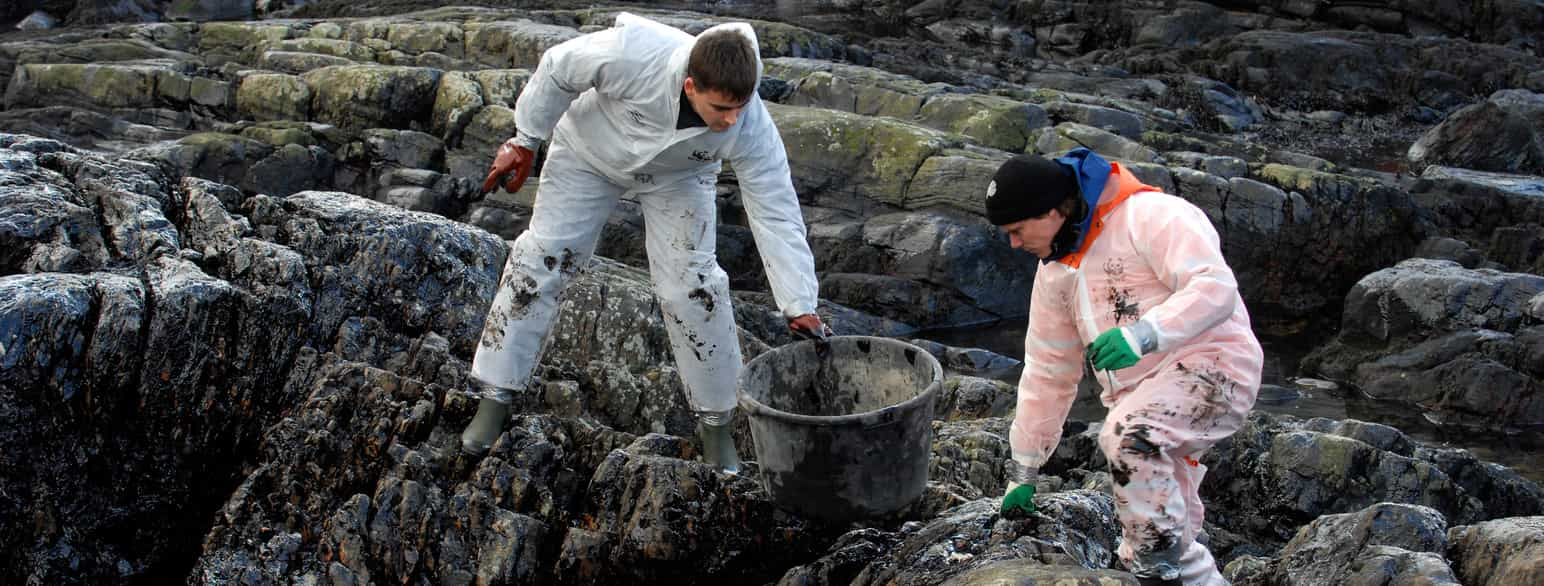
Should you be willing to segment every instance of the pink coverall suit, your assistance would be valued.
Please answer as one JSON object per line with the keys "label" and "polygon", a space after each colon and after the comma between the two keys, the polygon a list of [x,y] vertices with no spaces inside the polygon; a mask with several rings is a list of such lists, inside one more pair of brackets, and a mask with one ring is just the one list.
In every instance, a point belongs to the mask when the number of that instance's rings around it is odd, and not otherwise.
{"label": "pink coverall suit", "polygon": [[1263,358],[1232,272],[1220,252],[1219,236],[1203,212],[1188,202],[1140,183],[1130,172],[1112,163],[1111,188],[1104,190],[1087,237],[1075,253],[1040,266],[1033,285],[1025,360],[1010,437],[1014,458],[1021,465],[1038,469],[1056,448],[1083,371],[1085,347],[1107,329],[1147,322],[1156,338],[1156,348],[1130,368],[1096,373],[1103,390],[1099,399],[1110,409],[1099,436],[1100,447],[1109,460],[1123,536],[1118,555],[1135,574],[1182,580],[1184,584],[1226,584],[1206,547],[1195,542],[1205,514],[1197,491],[1207,469],[1198,460],[1216,442],[1236,432],[1256,399]]}

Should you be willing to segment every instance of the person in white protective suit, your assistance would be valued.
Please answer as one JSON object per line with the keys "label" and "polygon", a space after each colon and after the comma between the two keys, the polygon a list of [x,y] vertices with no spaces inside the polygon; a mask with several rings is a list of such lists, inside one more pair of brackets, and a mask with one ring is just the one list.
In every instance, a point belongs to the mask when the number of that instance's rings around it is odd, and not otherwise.
{"label": "person in white protective suit", "polygon": [[742,357],[734,324],[728,278],[715,259],[717,176],[725,159],[735,168],[750,226],[765,266],[774,298],[794,331],[823,336],[828,329],[815,314],[818,282],[782,139],[756,92],[761,68],[755,34],[747,23],[715,25],[698,36],[624,12],[611,28],[578,37],[548,49],[515,105],[517,135],[501,145],[482,188],[485,193],[502,181],[506,190],[516,192],[529,175],[541,143],[550,142],[529,227],[514,243],[473,361],[472,374],[483,389],[478,412],[461,437],[465,451],[484,454],[505,426],[513,391],[528,384],[557,311],[560,292],[588,262],[610,212],[625,193],[636,196],[646,221],[646,249],[651,275],[680,374],[698,418],[705,459],[723,471],[736,472],[739,462],[730,434]]}
{"label": "person in white protective suit", "polygon": [[1056,159],[1024,154],[1003,163],[988,187],[986,205],[989,220],[1008,235],[1012,246],[1040,257],[1031,295],[1025,359],[1010,437],[1009,484],[1001,505],[1005,517],[1032,513],[1037,472],[1056,448],[1087,360],[1103,388],[1099,399],[1110,409],[1099,435],[1099,446],[1109,461],[1123,536],[1118,555],[1143,584],[1226,585],[1205,545],[1196,541],[1205,517],[1198,490],[1207,469],[1199,461],[1212,445],[1237,431],[1256,398],[1264,359],[1232,272],[1221,253],[1219,236],[1203,211],[1188,202],[1140,182],[1129,171],[1083,148]]}

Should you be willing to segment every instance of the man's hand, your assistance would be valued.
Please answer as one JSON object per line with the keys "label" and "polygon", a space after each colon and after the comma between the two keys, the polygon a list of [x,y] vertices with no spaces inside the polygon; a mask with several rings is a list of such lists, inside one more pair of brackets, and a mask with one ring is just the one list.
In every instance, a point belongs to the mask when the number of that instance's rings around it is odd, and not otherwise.
{"label": "man's hand", "polygon": [[1136,364],[1140,360],[1141,356],[1125,334],[1125,328],[1112,328],[1099,335],[1087,349],[1088,357],[1094,368],[1108,371],[1126,368]]}
{"label": "man's hand", "polygon": [[513,176],[504,182],[504,187],[507,192],[513,193],[519,190],[531,173],[534,163],[535,155],[530,149],[516,144],[512,141],[507,141],[499,146],[489,172],[482,186],[482,193],[486,194],[492,191],[501,178],[513,172]]}
{"label": "man's hand", "polygon": [[788,325],[792,332],[812,338],[817,338],[822,339],[833,334],[831,329],[822,322],[818,315],[812,313],[799,316],[789,320]]}
{"label": "man's hand", "polygon": [[1001,503],[1000,513],[1004,518],[1014,519],[1027,517],[1035,511],[1033,499],[1036,489],[1034,484],[1021,484],[1010,481]]}

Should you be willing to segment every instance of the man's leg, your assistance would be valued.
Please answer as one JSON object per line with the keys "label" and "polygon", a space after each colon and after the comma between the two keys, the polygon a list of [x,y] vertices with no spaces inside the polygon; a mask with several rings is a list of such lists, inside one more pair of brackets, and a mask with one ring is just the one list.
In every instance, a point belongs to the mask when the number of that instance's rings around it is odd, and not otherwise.
{"label": "man's leg", "polygon": [[723,471],[737,472],[739,461],[730,433],[736,398],[736,387],[742,359],[731,303],[728,277],[715,261],[716,232],[715,176],[688,177],[674,186],[640,196],[646,224],[646,243],[652,279],[671,342],[676,363],[694,410],[699,414],[699,434],[704,444],[705,459]]}
{"label": "man's leg", "polygon": [[1208,357],[1194,355],[1144,381],[1119,399],[1107,417],[1098,442],[1110,463],[1118,512],[1124,532],[1118,554],[1135,575],[1156,584],[1212,585],[1225,583],[1205,546],[1195,542],[1205,514],[1197,491],[1206,471],[1197,461],[1212,444],[1236,432],[1253,402],[1255,390],[1238,385]]}
{"label": "man's leg", "polygon": [[464,450],[483,454],[503,430],[513,390],[525,387],[535,367],[558,308],[559,295],[578,271],[586,266],[594,251],[596,240],[623,190],[592,170],[560,142],[554,142],[549,150],[529,227],[518,237],[510,251],[497,292],[488,313],[482,336],[472,364],[472,376],[485,387],[477,415],[462,436]]}
{"label": "man's leg", "polygon": [[1197,453],[1187,458],[1182,465],[1177,467],[1175,476],[1186,502],[1186,509],[1189,519],[1186,533],[1190,539],[1190,544],[1180,558],[1180,578],[1184,584],[1218,585],[1226,583],[1219,572],[1215,562],[1206,545],[1195,540],[1204,527],[1204,506],[1199,495],[1199,488],[1207,470],[1206,466],[1199,462],[1203,454]]}

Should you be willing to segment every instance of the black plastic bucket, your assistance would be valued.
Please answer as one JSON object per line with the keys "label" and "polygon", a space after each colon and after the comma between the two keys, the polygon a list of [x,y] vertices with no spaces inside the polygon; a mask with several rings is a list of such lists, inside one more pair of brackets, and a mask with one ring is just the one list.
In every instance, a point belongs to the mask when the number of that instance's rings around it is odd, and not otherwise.
{"label": "black plastic bucket", "polygon": [[762,481],[773,501],[783,508],[814,518],[843,521],[888,515],[916,502],[926,487],[935,401],[942,382],[942,368],[927,351],[894,339],[860,336],[835,336],[825,342],[805,341],[783,346],[754,358],[740,375],[738,401],[750,424]]}

